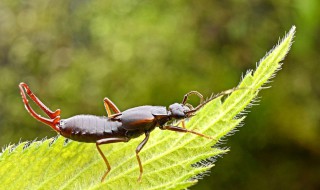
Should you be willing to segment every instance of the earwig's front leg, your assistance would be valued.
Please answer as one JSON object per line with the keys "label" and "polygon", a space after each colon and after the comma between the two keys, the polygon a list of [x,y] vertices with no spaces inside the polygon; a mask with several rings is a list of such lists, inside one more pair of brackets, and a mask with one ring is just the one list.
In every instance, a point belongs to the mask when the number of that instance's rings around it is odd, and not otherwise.
{"label": "earwig's front leg", "polygon": [[[108,116],[108,118],[112,118],[117,116],[121,114],[121,112],[117,107],[111,100],[106,97],[105,99],[104,97],[104,102],[105,108],[107,112]],[[110,109],[111,107],[112,111],[115,113],[113,114],[111,114],[111,113]],[[110,106],[110,108],[108,107]]]}
{"label": "earwig's front leg", "polygon": [[140,143],[136,149],[136,155],[139,165],[140,170],[140,174],[138,180],[138,182],[141,182],[142,172],[143,174],[143,169],[139,155],[138,155],[141,150],[147,142],[149,138],[150,132],[151,131],[146,131],[145,134],[145,139]]}
{"label": "earwig's front leg", "polygon": [[179,126],[181,122],[182,125],[182,128],[185,129],[186,127],[185,126],[185,122],[186,121],[182,120],[176,124],[178,125],[176,126]]}
{"label": "earwig's front leg", "polygon": [[103,181],[109,172],[110,172],[111,168],[111,167],[107,159],[101,150],[99,146],[99,145],[106,144],[114,143],[119,142],[128,142],[129,140],[129,139],[125,137],[123,138],[108,138],[99,140],[96,142],[96,146],[105,163],[107,166],[107,170],[103,176],[101,180],[102,183]]}
{"label": "earwig's front leg", "polygon": [[196,135],[210,139],[212,139],[212,137],[210,137],[201,133],[195,132],[197,131],[190,130],[176,126],[162,126],[164,127],[160,127],[160,129],[165,130],[169,130],[179,132],[188,133],[192,133]]}

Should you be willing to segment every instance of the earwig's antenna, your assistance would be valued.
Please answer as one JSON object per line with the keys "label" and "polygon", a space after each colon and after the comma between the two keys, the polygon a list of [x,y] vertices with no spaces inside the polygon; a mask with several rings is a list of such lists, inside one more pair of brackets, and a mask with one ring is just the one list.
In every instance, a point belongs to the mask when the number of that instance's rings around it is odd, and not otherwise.
{"label": "earwig's antenna", "polygon": [[197,91],[192,91],[188,92],[187,94],[185,94],[183,99],[182,104],[188,106],[190,108],[189,106],[191,106],[193,110],[193,108],[194,107],[189,104],[185,102],[187,101],[189,96],[192,95],[196,95],[200,98],[200,102],[198,106],[195,108],[194,109],[197,109],[199,105],[200,106],[202,104],[203,104],[204,99],[202,94]]}
{"label": "earwig's antenna", "polygon": [[[228,95],[234,92],[234,91],[246,89],[250,89],[251,88],[240,87],[242,88],[234,87],[236,88],[229,89],[221,92],[217,94],[213,95],[209,98],[207,100],[203,101],[203,97],[201,102],[196,108],[189,110],[191,111],[189,111],[185,113],[189,115],[197,111],[205,105],[211,101],[219,97],[223,96]],[[202,95],[201,94],[196,91],[191,91],[190,93],[189,91],[189,93],[185,95],[184,100],[187,99],[186,96],[186,95],[191,94],[191,93],[192,92],[197,92],[197,93],[192,93],[192,94],[200,94],[202,98]]]}

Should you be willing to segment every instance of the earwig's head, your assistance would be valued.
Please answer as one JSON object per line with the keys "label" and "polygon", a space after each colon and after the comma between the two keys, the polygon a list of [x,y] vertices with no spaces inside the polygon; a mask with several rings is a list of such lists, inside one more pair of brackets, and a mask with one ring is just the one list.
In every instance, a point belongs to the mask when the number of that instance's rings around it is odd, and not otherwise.
{"label": "earwig's head", "polygon": [[188,106],[183,104],[177,103],[175,103],[169,106],[169,115],[173,118],[177,119],[181,119],[189,117],[189,114],[188,114],[191,110],[192,109]]}
{"label": "earwig's head", "polygon": [[[172,118],[179,119],[190,118],[188,117],[194,116],[195,112],[203,105],[203,95],[196,91],[191,91],[185,95],[182,101],[182,103],[175,103],[169,106],[169,114]],[[200,103],[195,109],[191,104],[187,103],[188,96],[193,94],[196,95],[200,98]]]}
{"label": "earwig's head", "polygon": [[[181,119],[188,118],[194,116],[195,112],[202,106],[203,106],[203,97],[199,92],[195,91],[191,91],[184,96],[182,103],[175,103],[169,106],[169,116],[175,119]],[[200,99],[200,103],[195,109],[191,104],[187,103],[188,96],[192,94],[197,95]]]}

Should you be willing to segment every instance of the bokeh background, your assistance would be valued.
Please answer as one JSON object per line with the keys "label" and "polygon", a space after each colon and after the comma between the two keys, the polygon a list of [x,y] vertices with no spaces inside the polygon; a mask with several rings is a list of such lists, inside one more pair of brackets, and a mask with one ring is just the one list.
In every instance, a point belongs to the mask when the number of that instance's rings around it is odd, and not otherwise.
{"label": "bokeh background", "polygon": [[253,107],[240,131],[228,139],[224,146],[231,147],[231,152],[218,159],[211,173],[190,189],[320,189],[320,149],[319,145],[320,99],[319,51],[320,45],[320,0],[291,0],[287,1],[269,0],[236,0],[214,1],[207,0],[187,1],[180,0],[172,1],[115,0],[105,1],[67,0],[63,1],[37,0],[30,1],[0,0],[0,147],[10,143],[55,136],[55,132],[32,118],[24,109],[18,89],[19,81],[27,82],[39,97],[52,109],[61,108],[63,118],[78,114],[85,113],[104,115],[103,97],[109,97],[122,110],[135,106],[148,104],[167,105],[173,102],[180,101],[185,93],[191,90],[197,90],[208,96],[213,92],[218,92],[236,86],[247,69],[255,68],[255,63],[269,51],[293,24],[297,27],[295,42],[285,61],[283,68],[271,84],[272,88],[261,92],[262,99],[259,106]]}

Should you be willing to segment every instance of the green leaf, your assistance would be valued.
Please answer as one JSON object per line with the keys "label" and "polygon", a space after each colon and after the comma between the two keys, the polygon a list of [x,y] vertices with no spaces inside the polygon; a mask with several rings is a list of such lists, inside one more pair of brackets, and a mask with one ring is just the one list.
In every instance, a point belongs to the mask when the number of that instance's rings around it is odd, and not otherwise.
{"label": "green leaf", "polygon": [[65,138],[61,137],[46,140],[20,143],[16,146],[8,146],[4,148],[0,156],[0,186],[6,189],[124,189],[184,189],[192,185],[213,166],[214,158],[229,151],[217,147],[218,140],[230,133],[244,120],[245,108],[249,107],[259,91],[275,73],[281,67],[281,63],[291,46],[295,31],[294,25],[289,33],[260,61],[256,70],[247,72],[240,84],[240,89],[234,92],[221,103],[221,96],[211,101],[205,106],[187,123],[186,127],[213,137],[213,141],[191,134],[178,133],[156,129],[152,133],[149,141],[140,154],[144,170],[142,182],[136,182],[139,175],[139,169],[134,150],[144,137],[142,136],[127,143],[118,143],[101,146],[112,167],[111,171],[102,184],[100,180],[106,169],[105,164],[96,149],[95,144],[81,143],[73,141],[67,143]]}

